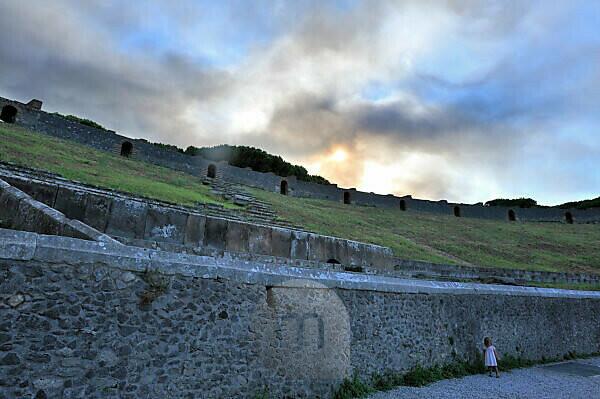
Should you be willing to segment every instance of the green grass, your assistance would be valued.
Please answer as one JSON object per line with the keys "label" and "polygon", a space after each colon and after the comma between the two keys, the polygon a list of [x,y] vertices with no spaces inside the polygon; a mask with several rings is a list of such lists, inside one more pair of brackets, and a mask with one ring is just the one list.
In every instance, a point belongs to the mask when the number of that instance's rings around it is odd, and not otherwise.
{"label": "green grass", "polygon": [[118,190],[137,195],[183,205],[193,206],[196,202],[221,204],[228,208],[238,208],[231,203],[210,194],[208,187],[203,185],[198,177],[193,176],[166,168],[93,149],[79,144],[36,133],[9,124],[0,124],[0,160],[59,174],[63,177],[96,186]]}
{"label": "green grass", "polygon": [[[295,198],[252,188],[252,193],[258,198],[271,203],[280,216],[315,232],[390,247],[397,257],[441,263],[461,264],[518,269],[600,273],[600,225],[545,223],[515,223],[440,215],[392,209],[346,205],[331,201]],[[137,195],[192,207],[197,202],[221,204],[229,208],[236,208],[233,204],[210,194],[208,186],[203,186],[199,178],[166,168],[104,152],[71,142],[36,133],[8,124],[0,124],[0,160],[49,171],[91,185],[119,190]],[[562,288],[590,289],[588,285],[571,285]]]}
{"label": "green grass", "polygon": [[596,284],[588,283],[568,283],[554,282],[550,283],[532,282],[528,282],[526,286],[532,286],[544,288],[551,288],[566,289],[575,290],[596,291],[600,291],[600,285]]}
{"label": "green grass", "polygon": [[390,247],[397,257],[442,263],[461,263],[487,267],[532,270],[600,273],[600,225],[585,224],[529,223],[499,221],[439,215],[408,210],[404,212],[395,209],[358,206],[323,200],[295,198],[253,188],[252,193],[258,198],[271,203],[281,217],[304,226],[314,232],[382,245]]}

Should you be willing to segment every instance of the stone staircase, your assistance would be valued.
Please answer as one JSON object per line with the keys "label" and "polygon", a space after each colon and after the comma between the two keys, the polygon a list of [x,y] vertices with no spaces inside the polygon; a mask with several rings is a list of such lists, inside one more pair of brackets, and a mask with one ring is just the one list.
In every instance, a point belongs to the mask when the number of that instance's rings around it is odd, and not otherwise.
{"label": "stone staircase", "polygon": [[261,224],[299,230],[305,230],[302,226],[278,217],[278,215],[269,203],[259,200],[247,191],[240,185],[226,181],[217,173],[216,178],[204,178],[203,184],[210,186],[212,193],[231,201],[235,204],[244,208],[241,211],[223,208],[223,206],[211,204],[204,204],[204,210],[208,215],[222,217],[234,217],[241,220],[253,223]]}

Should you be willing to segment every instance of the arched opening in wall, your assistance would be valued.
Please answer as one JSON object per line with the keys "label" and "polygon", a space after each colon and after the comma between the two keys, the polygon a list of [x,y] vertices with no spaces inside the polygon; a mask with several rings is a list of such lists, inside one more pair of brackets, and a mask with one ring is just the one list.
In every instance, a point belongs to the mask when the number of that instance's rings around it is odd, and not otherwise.
{"label": "arched opening in wall", "polygon": [[282,180],[280,184],[280,194],[283,195],[288,195],[288,183],[286,180]]}
{"label": "arched opening in wall", "polygon": [[351,204],[351,201],[350,192],[345,191],[343,195],[343,203],[346,204]]}
{"label": "arched opening in wall", "polygon": [[341,262],[334,258],[330,258],[326,263],[331,264],[341,264]]}
{"label": "arched opening in wall", "polygon": [[211,163],[208,167],[207,173],[207,177],[212,178],[216,178],[216,165],[212,164]]}
{"label": "arched opening in wall", "polygon": [[516,215],[514,210],[510,209],[508,212],[508,220],[512,222],[512,221],[516,221]]}
{"label": "arched opening in wall", "polygon": [[453,211],[455,217],[461,217],[461,210],[459,206],[454,206]]}
{"label": "arched opening in wall", "polygon": [[399,204],[401,212],[402,211],[406,211],[407,207],[406,206],[406,201],[402,199]]}
{"label": "arched opening in wall", "polygon": [[565,214],[565,222],[568,224],[573,224],[573,217],[571,212],[567,211]]}
{"label": "arched opening in wall", "polygon": [[125,157],[129,157],[132,155],[133,149],[133,145],[131,142],[127,141],[124,141],[121,146],[120,155]]}
{"label": "arched opening in wall", "polygon": [[15,123],[16,120],[17,110],[14,106],[10,105],[7,105],[2,108],[2,110],[0,114],[0,119],[5,122],[8,123]]}

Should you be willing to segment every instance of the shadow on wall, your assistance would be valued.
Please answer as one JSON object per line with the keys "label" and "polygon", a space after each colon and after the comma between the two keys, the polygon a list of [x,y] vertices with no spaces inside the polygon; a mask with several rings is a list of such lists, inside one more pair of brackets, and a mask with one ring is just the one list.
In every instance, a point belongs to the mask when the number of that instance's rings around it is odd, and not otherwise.
{"label": "shadow on wall", "polygon": [[407,207],[406,206],[406,201],[402,199],[403,200],[400,200],[399,206],[401,211],[406,211]]}
{"label": "shadow on wall", "polygon": [[2,110],[0,114],[0,119],[5,122],[8,123],[15,123],[16,120],[17,110],[14,106],[10,105],[7,105],[2,108]]}
{"label": "shadow on wall", "polygon": [[343,203],[346,204],[351,204],[351,200],[350,193],[351,192],[345,191],[343,195]]}
{"label": "shadow on wall", "polygon": [[125,157],[129,157],[132,155],[133,149],[133,145],[131,142],[127,141],[124,141],[121,146],[120,155]]}
{"label": "shadow on wall", "polygon": [[568,224],[573,224],[574,220],[573,219],[572,213],[567,211],[565,214],[565,222]]}
{"label": "shadow on wall", "polygon": [[212,178],[216,178],[216,165],[212,164],[211,163],[208,167],[207,172],[207,177]]}
{"label": "shadow on wall", "polygon": [[512,221],[516,221],[516,215],[514,210],[510,209],[508,212],[508,220],[512,222]]}

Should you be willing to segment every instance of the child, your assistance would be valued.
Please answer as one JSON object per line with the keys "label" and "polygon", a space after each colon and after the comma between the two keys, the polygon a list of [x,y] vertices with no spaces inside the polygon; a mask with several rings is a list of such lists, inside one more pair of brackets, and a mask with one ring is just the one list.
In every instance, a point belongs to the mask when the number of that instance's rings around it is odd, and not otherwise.
{"label": "child", "polygon": [[495,371],[496,378],[500,378],[497,363],[498,355],[495,348],[492,344],[492,341],[490,337],[484,337],[484,344],[485,348],[484,351],[485,365],[488,369],[489,373],[489,377],[492,377],[492,371]]}

